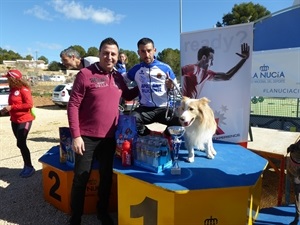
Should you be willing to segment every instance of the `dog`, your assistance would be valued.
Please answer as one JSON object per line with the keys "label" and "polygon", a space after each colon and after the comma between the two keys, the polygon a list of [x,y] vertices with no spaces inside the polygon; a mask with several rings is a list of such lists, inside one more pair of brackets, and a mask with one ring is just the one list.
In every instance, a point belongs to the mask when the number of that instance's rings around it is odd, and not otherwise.
{"label": "dog", "polygon": [[216,152],[213,146],[212,138],[216,131],[217,127],[213,111],[209,105],[210,100],[205,97],[198,99],[192,99],[183,95],[181,102],[181,104],[178,110],[180,124],[185,127],[185,131],[184,135],[185,145],[188,151],[188,160],[190,163],[194,162],[194,148],[205,151],[208,158],[213,159],[217,153]]}
{"label": "dog", "polygon": [[293,183],[295,200],[295,207],[296,209],[294,221],[291,222],[290,225],[297,225],[300,219],[300,169],[300,140],[298,137],[298,139],[295,143],[290,145],[287,149],[287,153],[289,153],[289,157],[287,157],[287,172],[289,176]]}

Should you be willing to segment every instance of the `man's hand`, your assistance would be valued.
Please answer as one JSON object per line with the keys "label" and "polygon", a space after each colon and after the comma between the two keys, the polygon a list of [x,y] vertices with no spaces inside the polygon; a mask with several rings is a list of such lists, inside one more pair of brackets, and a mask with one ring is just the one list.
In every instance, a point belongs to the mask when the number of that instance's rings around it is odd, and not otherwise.
{"label": "man's hand", "polygon": [[79,137],[77,137],[73,139],[73,142],[72,147],[74,148],[72,148],[74,152],[78,154],[83,155],[83,153],[85,150],[84,142],[83,141],[81,136]]}
{"label": "man's hand", "polygon": [[237,55],[244,59],[248,59],[250,52],[250,48],[248,44],[247,43],[243,43],[241,46],[241,55],[240,53],[236,53]]}
{"label": "man's hand", "polygon": [[169,89],[173,89],[174,88],[174,84],[172,80],[170,79],[166,79],[165,83],[168,90]]}

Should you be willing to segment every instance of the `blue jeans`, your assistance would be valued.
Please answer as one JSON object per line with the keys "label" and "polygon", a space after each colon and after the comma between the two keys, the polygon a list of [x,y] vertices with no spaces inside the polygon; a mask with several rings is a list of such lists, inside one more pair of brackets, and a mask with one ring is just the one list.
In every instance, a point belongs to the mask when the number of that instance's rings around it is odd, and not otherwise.
{"label": "blue jeans", "polygon": [[93,160],[95,159],[99,161],[99,170],[100,180],[99,184],[98,193],[99,200],[97,204],[97,214],[107,213],[109,205],[109,201],[111,190],[112,185],[113,167],[113,163],[116,146],[115,138],[99,138],[82,136],[85,146],[85,150],[82,156],[77,154],[76,153],[75,160],[74,177],[71,192],[71,218],[70,220],[71,224],[80,224],[82,214],[83,214],[85,195],[86,187],[89,180],[90,175],[92,167]]}

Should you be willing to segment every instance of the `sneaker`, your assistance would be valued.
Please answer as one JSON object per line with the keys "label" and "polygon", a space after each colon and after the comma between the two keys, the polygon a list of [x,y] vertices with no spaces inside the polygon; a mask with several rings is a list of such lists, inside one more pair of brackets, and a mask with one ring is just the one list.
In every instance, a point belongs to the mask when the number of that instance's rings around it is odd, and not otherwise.
{"label": "sneaker", "polygon": [[107,213],[101,213],[103,214],[98,214],[97,216],[98,220],[102,221],[101,222],[101,225],[114,225],[114,222],[110,215]]}
{"label": "sneaker", "polygon": [[22,175],[25,171],[26,166],[24,166],[24,167],[20,173],[19,172],[19,176],[23,176]]}
{"label": "sneaker", "polygon": [[24,172],[20,175],[22,178],[26,178],[31,176],[35,173],[35,169],[32,167],[25,166],[24,168]]}

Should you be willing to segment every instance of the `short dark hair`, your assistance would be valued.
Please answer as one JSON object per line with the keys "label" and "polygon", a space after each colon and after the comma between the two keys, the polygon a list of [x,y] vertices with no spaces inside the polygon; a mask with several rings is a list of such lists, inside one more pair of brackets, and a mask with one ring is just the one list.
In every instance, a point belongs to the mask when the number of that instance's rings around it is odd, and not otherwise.
{"label": "short dark hair", "polygon": [[116,45],[118,49],[119,49],[119,48],[118,44],[116,40],[110,37],[109,37],[105,39],[100,43],[99,50],[100,52],[101,50],[101,49],[104,45],[108,44],[106,45]]}
{"label": "short dark hair", "polygon": [[151,43],[153,46],[154,48],[154,43],[152,39],[145,37],[141,39],[140,39],[137,44],[138,49],[140,45],[145,45]]}
{"label": "short dark hair", "polygon": [[197,56],[198,62],[202,57],[204,54],[207,58],[208,57],[210,53],[214,53],[214,49],[208,46],[203,46],[198,50],[198,54]]}

